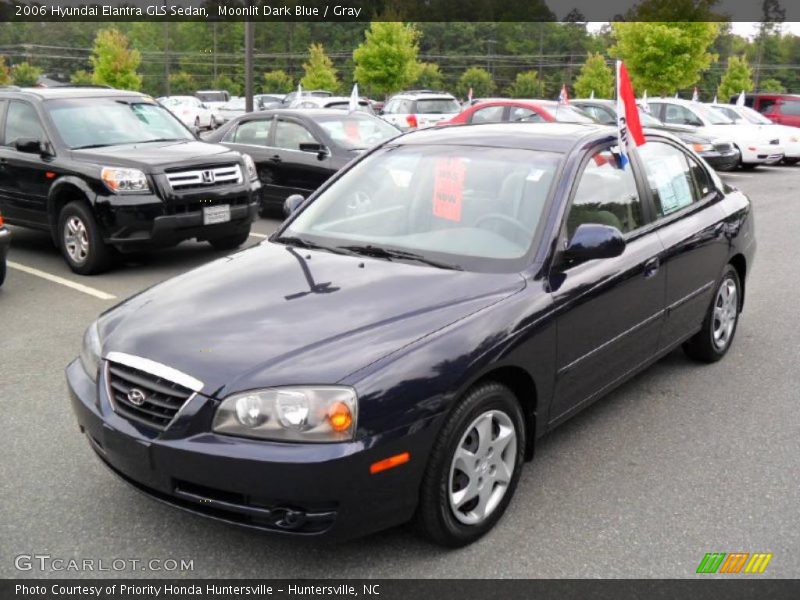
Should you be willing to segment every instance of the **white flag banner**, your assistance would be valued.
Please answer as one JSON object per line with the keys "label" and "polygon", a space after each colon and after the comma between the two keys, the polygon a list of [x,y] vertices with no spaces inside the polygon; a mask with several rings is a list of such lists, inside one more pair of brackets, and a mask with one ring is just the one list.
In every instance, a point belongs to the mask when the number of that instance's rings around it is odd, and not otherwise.
{"label": "white flag banner", "polygon": [[350,112],[354,112],[358,110],[359,104],[359,95],[357,83],[353,87],[349,101],[349,108],[348,106]]}
{"label": "white flag banner", "polygon": [[744,90],[742,90],[736,102],[736,106],[742,107],[745,106],[745,94]]}
{"label": "white flag banner", "polygon": [[641,107],[644,113],[650,114],[651,110],[647,99],[647,90],[645,90],[642,97],[641,102]]}

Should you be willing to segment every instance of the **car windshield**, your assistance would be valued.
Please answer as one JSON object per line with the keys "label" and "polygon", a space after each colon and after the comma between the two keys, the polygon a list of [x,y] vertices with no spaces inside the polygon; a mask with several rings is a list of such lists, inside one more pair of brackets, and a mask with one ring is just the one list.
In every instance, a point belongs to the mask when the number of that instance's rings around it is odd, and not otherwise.
{"label": "car windshield", "polygon": [[640,120],[642,126],[657,127],[663,126],[663,124],[660,120],[645,112],[640,108],[638,112]]}
{"label": "car windshield", "polygon": [[221,107],[221,110],[245,110],[246,105],[245,104],[245,98],[237,98],[231,100],[227,103]]}
{"label": "car windshield", "polygon": [[399,134],[399,130],[382,119],[360,114],[350,114],[341,116],[321,116],[316,119],[320,126],[336,144],[347,150],[362,150],[376,145]]}
{"label": "car windshield", "polygon": [[598,122],[581,109],[569,105],[553,104],[545,107],[557,122],[578,123],[583,123],[587,124],[596,123]]}
{"label": "car windshield", "polygon": [[62,140],[69,148],[73,149],[108,146],[157,141],[194,140],[192,133],[166,109],[154,102],[137,99],[98,98],[52,100],[46,103],[47,110]]}
{"label": "car windshield", "polygon": [[748,107],[738,107],[736,110],[744,119],[751,123],[756,124],[772,125],[775,124],[771,120],[755,110]]}
{"label": "car windshield", "polygon": [[526,266],[526,257],[536,238],[540,222],[562,155],[557,153],[518,149],[443,145],[411,145],[385,148],[362,160],[324,191],[276,239],[288,243],[299,240],[331,249],[390,258],[391,252],[461,269],[484,271],[503,271],[520,270]]}
{"label": "car windshield", "polygon": [[726,116],[718,110],[698,103],[692,103],[692,110],[693,110],[702,116],[712,124],[715,125],[734,124],[734,121]]}
{"label": "car windshield", "polygon": [[[349,101],[337,101],[333,102],[329,102],[324,105],[325,109],[326,108],[341,110],[349,110]],[[356,109],[357,111],[362,112],[369,114],[373,114],[367,102],[359,102]]]}
{"label": "car windshield", "polygon": [[207,91],[205,92],[198,92],[196,95],[199,100],[203,102],[225,102],[228,98],[224,92],[215,92]]}
{"label": "car windshield", "polygon": [[194,97],[187,97],[167,97],[161,100],[161,103],[167,106],[188,105],[198,107],[202,105],[201,101]]}
{"label": "car windshield", "polygon": [[455,99],[450,99],[445,98],[441,99],[423,99],[417,100],[416,112],[419,114],[456,114],[460,112],[460,106]]}

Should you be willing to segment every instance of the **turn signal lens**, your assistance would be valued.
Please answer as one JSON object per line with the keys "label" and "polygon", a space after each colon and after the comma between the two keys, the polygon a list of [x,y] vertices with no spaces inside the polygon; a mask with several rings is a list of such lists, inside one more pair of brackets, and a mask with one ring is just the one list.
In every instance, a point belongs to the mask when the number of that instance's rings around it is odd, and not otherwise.
{"label": "turn signal lens", "polygon": [[1,213],[0,216],[0,226],[1,228],[4,224],[4,221]]}
{"label": "turn signal lens", "polygon": [[343,402],[336,402],[328,409],[328,419],[333,430],[338,432],[345,431],[352,425],[352,415],[348,406]]}
{"label": "turn signal lens", "polygon": [[403,453],[395,455],[374,463],[370,467],[370,473],[375,474],[401,465],[406,463],[410,460],[410,456],[409,452],[403,452]]}

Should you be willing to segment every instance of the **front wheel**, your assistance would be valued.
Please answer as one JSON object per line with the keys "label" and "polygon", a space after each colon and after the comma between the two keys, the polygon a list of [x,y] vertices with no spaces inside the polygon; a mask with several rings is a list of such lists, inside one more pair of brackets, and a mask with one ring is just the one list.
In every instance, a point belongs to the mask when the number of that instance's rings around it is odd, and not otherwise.
{"label": "front wheel", "polygon": [[440,544],[452,547],[464,546],[478,539],[490,530],[502,516],[511,500],[519,478],[524,457],[525,439],[524,419],[518,400],[508,388],[498,383],[487,382],[470,390],[447,420],[432,450],[420,490],[420,499],[415,520],[419,533]]}
{"label": "front wheel", "polygon": [[210,239],[208,241],[213,248],[218,251],[228,251],[236,249],[246,242],[250,234],[250,230],[249,226],[246,230],[227,236]]}
{"label": "front wheel", "polygon": [[110,265],[113,254],[112,249],[104,243],[99,227],[90,209],[86,203],[78,201],[73,201],[64,206],[59,215],[58,226],[59,235],[58,240],[60,249],[66,261],[73,272],[83,275],[91,275],[99,273],[107,269]]}
{"label": "front wheel", "polygon": [[799,162],[800,162],[800,158],[788,158],[784,157],[783,161],[782,159],[783,164],[788,165],[790,166],[795,165]]}
{"label": "front wheel", "polygon": [[715,362],[721,359],[728,351],[732,343],[737,327],[741,304],[741,283],[736,269],[730,264],[725,267],[723,275],[715,293],[713,301],[705,317],[701,330],[684,344],[684,351],[689,357],[702,362]]}

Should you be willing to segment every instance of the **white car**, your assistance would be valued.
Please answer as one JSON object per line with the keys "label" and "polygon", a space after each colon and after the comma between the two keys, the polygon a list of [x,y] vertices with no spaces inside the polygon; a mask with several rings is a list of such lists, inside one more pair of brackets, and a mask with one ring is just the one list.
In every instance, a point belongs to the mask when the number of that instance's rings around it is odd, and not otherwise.
{"label": "white car", "polygon": [[780,142],[780,136],[776,134],[769,135],[765,132],[749,125],[737,123],[716,109],[702,103],[670,98],[658,98],[648,100],[651,114],[667,124],[690,125],[698,128],[698,133],[731,140],[739,151],[741,156],[741,167],[752,168],[760,164],[773,164],[781,161],[784,156],[784,149]]}
{"label": "white car", "polygon": [[192,96],[171,96],[159,98],[158,102],[172,113],[187,126],[199,129],[214,129],[223,122],[215,115],[215,113],[196,97]]}
{"label": "white car", "polygon": [[[295,108],[327,108],[343,110],[349,110],[350,98],[343,96],[333,96],[329,97],[307,97],[295,102],[292,107]],[[361,97],[358,102],[358,106],[357,110],[374,116],[375,113],[367,100]]]}
{"label": "white car", "polygon": [[800,128],[778,124],[772,121],[757,111],[747,106],[742,107],[729,104],[711,104],[712,107],[718,110],[737,123],[744,124],[759,128],[767,136],[779,136],[780,142],[784,149],[784,164],[794,164],[800,162]]}
{"label": "white car", "polygon": [[461,106],[454,96],[446,93],[438,93],[425,90],[400,93],[390,99],[379,114],[383,119],[404,131],[432,126],[441,121],[448,120],[461,112]]}
{"label": "white car", "polygon": [[227,90],[201,90],[195,93],[195,97],[198,99],[210,109],[214,111],[231,100],[232,96]]}

